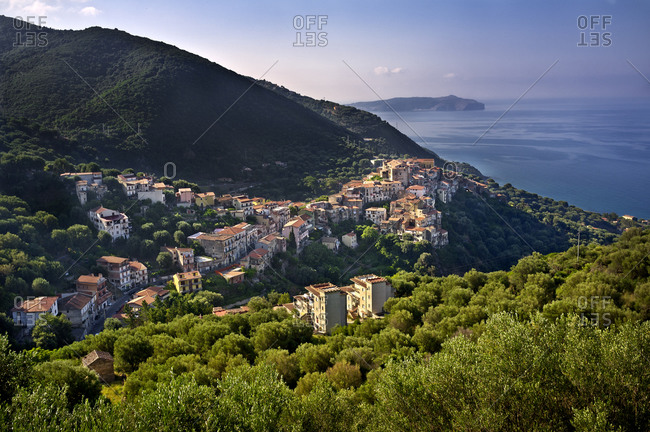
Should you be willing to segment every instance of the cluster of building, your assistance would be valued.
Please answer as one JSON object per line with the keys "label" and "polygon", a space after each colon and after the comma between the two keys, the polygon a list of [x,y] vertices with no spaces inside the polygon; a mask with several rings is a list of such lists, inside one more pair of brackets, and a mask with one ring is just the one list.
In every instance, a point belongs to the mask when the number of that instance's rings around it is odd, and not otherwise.
{"label": "cluster of building", "polygon": [[18,302],[11,310],[12,318],[16,326],[21,327],[25,335],[29,334],[41,315],[48,313],[54,315],[65,314],[70,321],[76,338],[78,339],[86,335],[94,323],[105,317],[105,311],[111,304],[113,295],[109,292],[107,279],[101,274],[96,275],[92,274],[79,276],[75,283],[75,291],[67,293],[62,293],[56,296],[42,296]]}
{"label": "cluster of building", "polygon": [[99,199],[106,193],[107,189],[103,182],[102,172],[90,172],[70,173],[69,172],[61,174],[61,177],[68,178],[80,178],[75,183],[75,188],[78,199],[82,205],[86,204],[88,200],[88,193],[93,192],[97,197]]}
{"label": "cluster of building", "polygon": [[297,317],[313,325],[315,333],[329,333],[337,326],[345,326],[352,321],[381,317],[384,312],[383,306],[388,299],[394,296],[394,289],[386,279],[372,274],[353,277],[351,280],[354,284],[343,287],[339,287],[330,283],[324,283],[307,286],[305,294],[294,296],[292,308]]}

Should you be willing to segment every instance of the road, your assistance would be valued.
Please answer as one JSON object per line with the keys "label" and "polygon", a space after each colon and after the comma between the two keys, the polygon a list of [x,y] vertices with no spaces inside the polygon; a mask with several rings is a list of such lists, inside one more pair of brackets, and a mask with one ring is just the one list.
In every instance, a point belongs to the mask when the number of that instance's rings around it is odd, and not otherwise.
{"label": "road", "polygon": [[112,303],[110,307],[106,309],[104,314],[92,325],[88,333],[89,334],[96,334],[103,330],[105,318],[111,317],[121,309],[123,305],[127,303],[131,298],[134,293],[142,289],[143,288],[134,288],[129,291],[125,293],[119,298]]}

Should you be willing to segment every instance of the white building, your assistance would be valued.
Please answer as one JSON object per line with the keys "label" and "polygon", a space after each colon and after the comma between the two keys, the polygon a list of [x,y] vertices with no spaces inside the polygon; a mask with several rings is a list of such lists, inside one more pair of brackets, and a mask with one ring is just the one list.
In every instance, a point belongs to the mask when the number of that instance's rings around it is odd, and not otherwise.
{"label": "white building", "polygon": [[89,217],[96,229],[103,231],[108,232],[114,240],[120,237],[129,238],[131,226],[128,216],[123,213],[101,207],[89,211]]}
{"label": "white building", "polygon": [[53,315],[58,315],[58,297],[54,296],[46,297],[41,296],[23,301],[17,303],[15,307],[11,309],[12,318],[15,325],[29,329],[33,328],[36,322],[42,314],[49,313]]}

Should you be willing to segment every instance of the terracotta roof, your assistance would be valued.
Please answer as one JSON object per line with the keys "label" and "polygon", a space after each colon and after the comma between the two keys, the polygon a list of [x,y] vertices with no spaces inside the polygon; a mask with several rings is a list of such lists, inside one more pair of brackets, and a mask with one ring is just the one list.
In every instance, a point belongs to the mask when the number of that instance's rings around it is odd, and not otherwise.
{"label": "terracotta roof", "polygon": [[268,254],[269,252],[268,250],[261,248],[260,248],[253,250],[249,255],[250,257],[255,258],[262,258],[263,256]]}
{"label": "terracotta roof", "polygon": [[147,267],[143,264],[137,261],[129,261],[129,265],[132,269],[139,270],[147,270]]}
{"label": "terracotta roof", "polygon": [[180,279],[186,280],[189,279],[199,279],[201,278],[201,274],[197,271],[191,271],[189,272],[178,273],[174,276],[177,276],[179,280]]}
{"label": "terracotta roof", "polygon": [[128,261],[127,258],[118,257],[112,256],[103,256],[96,261],[100,262],[98,261],[104,261],[108,263],[120,264],[124,262],[124,261]]}
{"label": "terracotta roof", "polygon": [[80,310],[87,306],[91,301],[92,297],[86,294],[80,293],[76,293],[76,294],[69,296],[64,297],[59,300],[59,310],[69,310],[73,309],[76,310]]}
{"label": "terracotta roof", "polygon": [[80,275],[76,282],[78,283],[85,284],[99,284],[102,278],[103,279],[105,280],[104,276],[87,275]]}
{"label": "terracotta roof", "polygon": [[48,312],[59,299],[58,297],[54,296],[47,297],[41,296],[33,299],[27,300],[23,302],[19,302],[11,311],[21,311],[27,313],[37,313]]}
{"label": "terracotta roof", "polygon": [[169,290],[167,290],[162,287],[155,286],[151,286],[135,293],[135,297],[148,296],[154,297],[157,296],[163,297],[168,294],[169,294]]}

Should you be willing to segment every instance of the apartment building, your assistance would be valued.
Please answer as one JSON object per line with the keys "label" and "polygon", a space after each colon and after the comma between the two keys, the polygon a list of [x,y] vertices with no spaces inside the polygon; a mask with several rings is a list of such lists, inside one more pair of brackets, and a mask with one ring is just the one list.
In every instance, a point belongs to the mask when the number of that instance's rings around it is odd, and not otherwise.
{"label": "apartment building", "polygon": [[120,237],[127,238],[128,240],[131,229],[131,224],[129,218],[123,213],[108,209],[101,206],[89,211],[89,218],[97,230],[108,232],[114,240]]}
{"label": "apartment building", "polygon": [[294,301],[295,309],[301,318],[311,323],[316,333],[330,334],[334,327],[347,325],[347,293],[342,289],[330,283],[322,283],[305,287],[308,293],[301,295],[295,296]]}
{"label": "apartment building", "polygon": [[178,273],[173,276],[173,283],[177,290],[180,294],[184,294],[202,290],[202,278],[201,274],[197,271]]}

